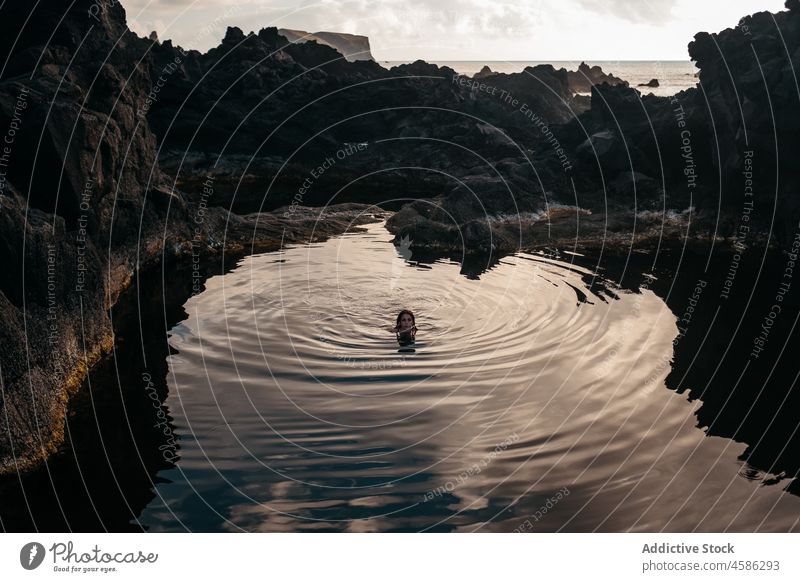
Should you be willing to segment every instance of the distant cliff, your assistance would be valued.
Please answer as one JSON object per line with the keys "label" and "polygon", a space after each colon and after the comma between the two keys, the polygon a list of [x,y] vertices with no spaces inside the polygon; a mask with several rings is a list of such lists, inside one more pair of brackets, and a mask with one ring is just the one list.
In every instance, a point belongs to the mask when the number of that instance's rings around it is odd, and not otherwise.
{"label": "distant cliff", "polygon": [[342,54],[348,61],[369,60],[374,60],[371,51],[368,37],[359,35],[331,32],[320,32],[310,33],[303,31],[288,29],[279,29],[277,33],[286,38],[291,42],[300,43],[312,41],[332,47]]}

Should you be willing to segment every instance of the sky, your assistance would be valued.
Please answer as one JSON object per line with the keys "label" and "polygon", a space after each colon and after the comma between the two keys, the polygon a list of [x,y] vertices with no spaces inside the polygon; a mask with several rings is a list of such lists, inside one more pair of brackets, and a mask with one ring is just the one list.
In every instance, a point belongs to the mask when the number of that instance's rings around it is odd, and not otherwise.
{"label": "sky", "polygon": [[218,44],[228,26],[237,26],[247,32],[270,26],[303,30],[343,32],[368,36],[375,59],[381,61],[410,61],[420,59],[431,61],[473,60],[487,61],[553,61],[688,60],[687,45],[698,31],[716,32],[734,26],[742,16],[763,10],[783,11],[783,0],[383,0],[121,0],[128,13],[129,28],[144,36],[155,30],[161,40],[169,39],[187,49],[205,50]]}

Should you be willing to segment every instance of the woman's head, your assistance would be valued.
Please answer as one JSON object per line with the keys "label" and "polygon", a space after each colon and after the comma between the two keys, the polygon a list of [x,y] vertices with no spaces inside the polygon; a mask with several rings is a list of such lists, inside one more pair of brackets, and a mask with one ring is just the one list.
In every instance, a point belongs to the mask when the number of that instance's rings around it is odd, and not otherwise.
{"label": "woman's head", "polygon": [[411,328],[415,326],[415,318],[413,312],[409,310],[405,309],[400,311],[397,317],[396,326],[399,329],[407,329]]}

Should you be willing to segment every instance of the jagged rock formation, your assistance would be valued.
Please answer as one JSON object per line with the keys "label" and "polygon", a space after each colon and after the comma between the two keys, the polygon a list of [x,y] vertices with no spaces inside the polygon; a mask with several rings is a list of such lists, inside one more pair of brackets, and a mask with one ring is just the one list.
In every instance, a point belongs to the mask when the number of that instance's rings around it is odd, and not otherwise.
{"label": "jagged rock formation", "polygon": [[[689,47],[690,55],[700,69],[699,81],[708,98],[708,104],[698,91],[693,93],[695,111],[702,112],[707,139],[713,142],[715,168],[719,174],[707,178],[720,182],[719,191],[723,193],[723,200],[735,210],[737,223],[743,209],[746,165],[751,165],[755,204],[754,213],[764,222],[771,224],[773,213],[776,219],[773,234],[784,243],[793,239],[800,217],[800,170],[795,161],[795,153],[800,145],[800,93],[797,76],[800,65],[800,1],[789,0],[785,3],[788,10],[774,15],[768,12],[762,12],[743,18],[737,26],[717,34],[699,33]],[[753,152],[752,164],[746,164],[747,151]]]}
{"label": "jagged rock formation", "polygon": [[333,32],[320,32],[310,33],[303,31],[282,28],[278,30],[279,34],[284,37],[290,42],[295,43],[314,42],[332,47],[340,53],[349,61],[370,60],[374,61],[371,51],[368,37],[365,36]]}
{"label": "jagged rock formation", "polygon": [[[686,90],[671,98],[644,96],[628,86],[593,85],[590,110],[564,125],[551,127],[574,167],[571,183],[560,178],[554,157],[540,156],[537,171],[543,191],[569,193],[558,200],[597,213],[612,213],[617,219],[593,229],[591,220],[580,219],[578,214],[565,218],[571,223],[554,231],[578,233],[585,242],[616,235],[626,246],[638,239],[640,232],[634,233],[636,213],[693,208],[691,236],[738,236],[750,243],[770,240],[788,246],[797,232],[800,215],[800,174],[793,155],[800,145],[800,97],[795,72],[800,64],[800,11],[797,0],[789,0],[786,11],[774,15],[764,12],[744,18],[736,27],[716,34],[700,33],[689,46],[690,57],[698,63],[701,88]],[[417,244],[455,250],[464,246],[507,251],[562,240],[549,238],[554,226],[550,219],[503,220],[493,196],[479,192],[472,197],[481,203],[469,213],[461,212],[456,223],[428,209],[437,206],[452,210],[461,196],[440,195],[433,205],[412,204],[389,220],[389,227],[398,237],[411,237]]]}
{"label": "jagged rock formation", "polygon": [[[561,68],[561,71],[566,71],[569,88],[574,93],[588,93],[594,85],[606,84],[613,85],[628,85],[627,81],[618,78],[611,74],[605,73],[600,66],[594,66],[590,67],[584,62],[581,63],[576,71],[567,71]],[[489,66],[485,65],[481,70],[473,75],[473,79],[485,79],[498,73],[493,72]]]}
{"label": "jagged rock formation", "polygon": [[639,87],[643,87],[656,88],[660,86],[659,80],[654,78],[652,79],[646,83],[642,83],[637,85]]}
{"label": "jagged rock formation", "polygon": [[479,72],[475,73],[473,76],[474,79],[482,79],[491,76],[495,74],[488,65],[484,65]]}
{"label": "jagged rock formation", "polygon": [[[324,204],[334,193],[337,200],[375,202],[389,198],[430,197],[453,184],[446,176],[464,176],[475,172],[475,165],[512,156],[524,168],[526,153],[521,145],[541,140],[541,135],[530,131],[531,118],[552,123],[567,121],[586,106],[570,92],[566,73],[547,65],[530,68],[520,74],[491,76],[491,83],[480,84],[449,69],[419,61],[387,70],[372,61],[346,62],[334,49],[313,43],[287,44],[273,27],[245,35],[240,29],[230,28],[220,46],[202,54],[192,51],[180,56],[180,62],[146,114],[160,141],[163,164],[182,186],[190,184],[200,173],[219,176],[216,202],[246,212],[286,205],[298,194],[306,204]],[[178,50],[167,42],[153,48],[156,72],[170,67]],[[337,159],[321,178],[313,177],[313,187],[304,187],[311,169],[332,157]],[[358,143],[370,145],[354,155],[337,153]],[[464,147],[480,153],[487,161],[463,155]],[[192,170],[183,167],[183,152],[189,151]],[[522,181],[528,185],[536,178],[530,168]],[[220,176],[221,166],[232,170]]]}
{"label": "jagged rock formation", "polygon": [[596,65],[591,67],[582,61],[577,70],[567,72],[570,87],[574,93],[586,93],[590,92],[593,86],[603,84],[628,86],[628,82],[616,77],[612,74],[604,72],[601,67]]}

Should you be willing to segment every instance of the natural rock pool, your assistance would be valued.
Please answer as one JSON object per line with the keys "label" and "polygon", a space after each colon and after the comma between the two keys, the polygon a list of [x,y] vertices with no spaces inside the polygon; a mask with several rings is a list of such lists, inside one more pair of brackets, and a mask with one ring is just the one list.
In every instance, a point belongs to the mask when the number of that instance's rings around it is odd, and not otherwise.
{"label": "natural rock pool", "polygon": [[[472,255],[455,261],[427,257],[405,243],[395,246],[381,222],[365,231],[216,265],[198,282],[195,271],[168,265],[140,277],[114,309],[115,352],[96,366],[70,404],[64,445],[39,470],[0,478],[0,525],[4,531],[298,531],[795,531],[800,521],[800,395],[798,379],[800,292],[783,282],[792,257],[753,248],[742,254],[685,247],[580,256],[569,252],[513,255],[486,262]],[[399,346],[390,328],[402,307],[415,310],[419,330],[413,352]]]}
{"label": "natural rock pool", "polygon": [[[188,317],[171,329],[167,405],[180,447],[175,467],[159,472],[154,498],[136,520],[151,531],[180,530],[512,531],[671,530],[790,530],[800,514],[800,499],[742,474],[742,445],[728,438],[712,437],[696,426],[699,403],[666,388],[680,318],[646,286],[633,293],[568,260],[525,254],[506,257],[478,276],[465,276],[458,264],[447,260],[418,264],[409,249],[394,247],[382,224],[325,242],[247,257],[226,275],[209,279],[205,290],[184,304]],[[414,310],[419,330],[414,352],[400,351],[389,328],[403,306]]]}

